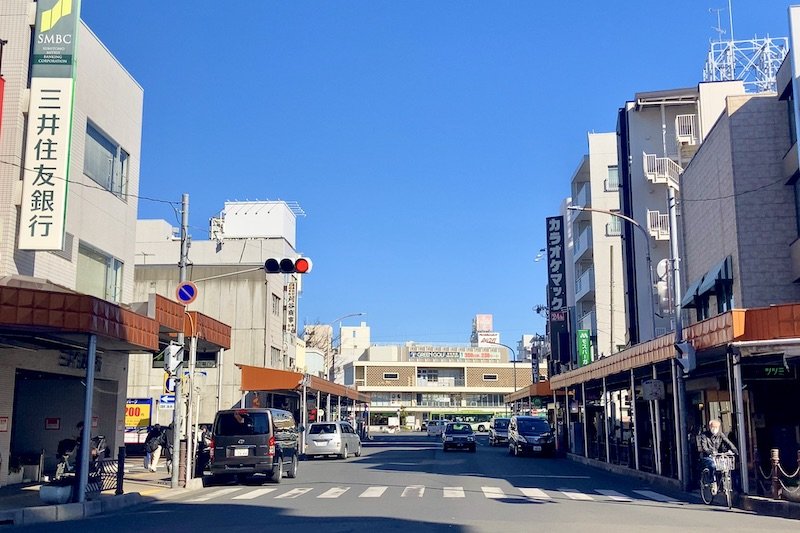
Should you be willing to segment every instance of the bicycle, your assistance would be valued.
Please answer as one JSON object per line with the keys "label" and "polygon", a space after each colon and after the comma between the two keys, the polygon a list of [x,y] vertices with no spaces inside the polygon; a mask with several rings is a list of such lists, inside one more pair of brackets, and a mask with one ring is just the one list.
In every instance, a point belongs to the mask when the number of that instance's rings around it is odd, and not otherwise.
{"label": "bicycle", "polygon": [[702,499],[705,504],[710,505],[719,491],[721,481],[722,492],[724,492],[728,509],[732,508],[732,480],[731,473],[735,467],[735,455],[731,453],[717,453],[710,456],[714,461],[715,467],[713,472],[709,467],[704,467],[701,473],[700,486],[700,490]]}

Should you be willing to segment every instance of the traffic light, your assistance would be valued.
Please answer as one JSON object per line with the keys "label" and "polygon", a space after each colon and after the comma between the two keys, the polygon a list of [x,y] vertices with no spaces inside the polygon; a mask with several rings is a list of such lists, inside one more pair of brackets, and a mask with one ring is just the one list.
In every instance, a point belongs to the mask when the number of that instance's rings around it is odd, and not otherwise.
{"label": "traffic light", "polygon": [[696,351],[692,344],[685,342],[676,343],[675,346],[679,354],[677,361],[683,370],[684,374],[688,374],[695,369],[697,365],[696,358]]}
{"label": "traffic light", "polygon": [[300,257],[295,259],[287,258],[278,259],[274,258],[267,259],[264,267],[267,274],[277,274],[282,273],[286,274],[295,273],[302,274],[309,273],[313,267],[310,258]]}

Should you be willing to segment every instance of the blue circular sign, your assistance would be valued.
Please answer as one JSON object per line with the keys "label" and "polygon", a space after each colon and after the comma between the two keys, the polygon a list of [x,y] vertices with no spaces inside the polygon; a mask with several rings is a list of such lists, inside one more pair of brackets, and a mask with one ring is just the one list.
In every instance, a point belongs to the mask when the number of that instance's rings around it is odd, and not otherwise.
{"label": "blue circular sign", "polygon": [[195,284],[191,282],[183,282],[178,285],[176,291],[176,299],[182,303],[187,305],[191,303],[196,299],[198,292],[197,288]]}

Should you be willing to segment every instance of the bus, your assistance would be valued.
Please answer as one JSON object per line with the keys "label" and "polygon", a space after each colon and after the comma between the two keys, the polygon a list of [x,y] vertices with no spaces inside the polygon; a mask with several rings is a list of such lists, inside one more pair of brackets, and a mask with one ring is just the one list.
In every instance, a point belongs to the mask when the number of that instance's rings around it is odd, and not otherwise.
{"label": "bus", "polygon": [[472,427],[473,431],[480,432],[489,432],[490,420],[494,417],[506,416],[502,413],[466,412],[439,412],[437,413],[431,413],[431,420],[436,420],[443,419],[450,420],[454,422],[467,423]]}

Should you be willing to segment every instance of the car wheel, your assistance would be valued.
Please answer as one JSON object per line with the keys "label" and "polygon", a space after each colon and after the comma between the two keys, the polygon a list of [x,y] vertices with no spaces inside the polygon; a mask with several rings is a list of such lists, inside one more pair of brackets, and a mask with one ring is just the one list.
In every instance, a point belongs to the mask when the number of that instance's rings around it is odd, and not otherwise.
{"label": "car wheel", "polygon": [[277,464],[274,466],[272,474],[270,478],[273,483],[281,483],[283,475],[283,460],[281,456],[277,460]]}
{"label": "car wheel", "polygon": [[340,458],[344,460],[346,460],[349,456],[349,454],[347,446],[345,446],[342,454],[340,454]]}
{"label": "car wheel", "polygon": [[359,444],[357,450],[354,455],[357,457],[360,457],[362,453],[362,447],[360,443]]}
{"label": "car wheel", "polygon": [[298,456],[295,454],[292,459],[292,462],[290,467],[287,473],[287,477],[293,479],[297,477],[298,469]]}

